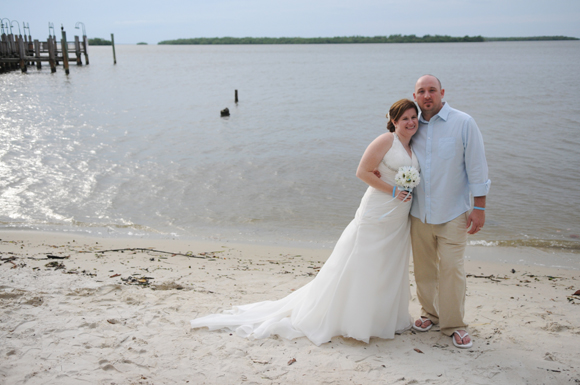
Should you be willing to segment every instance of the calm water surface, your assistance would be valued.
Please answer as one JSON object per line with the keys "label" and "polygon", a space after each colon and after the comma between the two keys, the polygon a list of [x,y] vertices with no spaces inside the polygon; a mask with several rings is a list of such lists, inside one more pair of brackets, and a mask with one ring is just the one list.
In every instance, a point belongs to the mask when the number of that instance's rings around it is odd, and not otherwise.
{"label": "calm water surface", "polygon": [[[485,231],[469,239],[472,243],[566,248],[576,251],[580,246],[580,221],[576,218],[580,202],[580,107],[576,95],[579,82],[580,42],[511,42],[432,44],[243,46],[116,46],[118,65],[113,65],[111,47],[89,47],[90,66],[72,67],[68,78],[60,66],[54,75],[47,67],[0,75],[0,227],[75,232],[113,236],[184,237],[331,246],[353,216],[366,187],[354,174],[366,146],[385,130],[387,109],[395,100],[412,96],[414,83],[421,74],[432,73],[442,79],[447,103],[474,116],[483,134],[492,182]],[[219,111],[228,106],[231,117],[220,118]],[[240,103],[234,104],[234,89],[239,91]]]}

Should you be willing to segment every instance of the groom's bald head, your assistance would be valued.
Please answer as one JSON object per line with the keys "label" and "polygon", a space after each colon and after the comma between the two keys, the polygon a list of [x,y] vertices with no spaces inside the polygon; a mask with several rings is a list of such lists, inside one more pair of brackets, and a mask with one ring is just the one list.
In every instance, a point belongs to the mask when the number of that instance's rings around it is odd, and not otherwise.
{"label": "groom's bald head", "polygon": [[417,80],[415,89],[417,88],[417,84],[421,81],[426,79],[423,79],[428,77],[433,79],[436,80],[439,86],[439,89],[442,89],[441,81],[435,76],[430,74],[426,74],[422,76]]}

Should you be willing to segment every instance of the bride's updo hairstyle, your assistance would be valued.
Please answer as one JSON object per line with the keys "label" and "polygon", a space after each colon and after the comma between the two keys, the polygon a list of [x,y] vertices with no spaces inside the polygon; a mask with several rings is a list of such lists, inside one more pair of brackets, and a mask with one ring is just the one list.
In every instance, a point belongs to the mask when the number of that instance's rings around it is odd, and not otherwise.
{"label": "bride's updo hairstyle", "polygon": [[409,109],[413,108],[418,115],[418,109],[415,103],[408,99],[401,99],[393,104],[390,109],[388,114],[386,116],[388,120],[387,129],[391,132],[395,132],[395,127],[392,120],[398,121],[403,114]]}

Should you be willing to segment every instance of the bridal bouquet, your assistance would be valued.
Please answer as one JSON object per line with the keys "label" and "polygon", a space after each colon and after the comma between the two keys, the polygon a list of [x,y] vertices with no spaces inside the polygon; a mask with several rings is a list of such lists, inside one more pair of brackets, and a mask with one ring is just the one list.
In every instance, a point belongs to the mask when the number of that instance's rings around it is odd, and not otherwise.
{"label": "bridal bouquet", "polygon": [[399,168],[398,172],[395,177],[395,183],[401,190],[410,191],[419,184],[420,180],[420,176],[418,171],[415,167],[411,166],[404,166]]}
{"label": "bridal bouquet", "polygon": [[[398,188],[405,191],[411,192],[412,189],[418,185],[420,181],[420,177],[419,172],[415,167],[411,166],[404,166],[400,167],[395,177],[395,183]],[[382,215],[379,219],[380,220],[387,216],[400,206],[404,202],[400,202],[400,203],[388,212]],[[389,203],[396,199],[398,199],[396,197],[385,203]],[[393,197],[395,193],[393,190]]]}

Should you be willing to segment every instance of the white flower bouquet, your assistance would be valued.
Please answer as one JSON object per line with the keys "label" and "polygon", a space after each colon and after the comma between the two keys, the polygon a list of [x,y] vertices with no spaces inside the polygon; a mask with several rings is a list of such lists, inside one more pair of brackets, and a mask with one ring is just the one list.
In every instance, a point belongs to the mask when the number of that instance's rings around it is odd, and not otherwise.
{"label": "white flower bouquet", "polygon": [[[400,167],[395,177],[395,183],[397,188],[403,191],[411,192],[413,188],[417,186],[420,182],[420,176],[419,172],[415,167],[411,166],[404,166]],[[379,219],[380,220],[386,217],[402,204],[407,198],[400,203],[388,212],[382,215]],[[393,199],[385,203],[390,203],[396,199],[394,189],[393,194]]]}
{"label": "white flower bouquet", "polygon": [[420,178],[419,171],[415,167],[411,166],[404,166],[400,167],[395,177],[395,183],[401,190],[410,191],[420,183]]}

